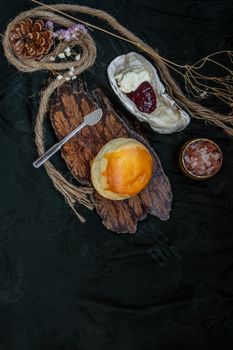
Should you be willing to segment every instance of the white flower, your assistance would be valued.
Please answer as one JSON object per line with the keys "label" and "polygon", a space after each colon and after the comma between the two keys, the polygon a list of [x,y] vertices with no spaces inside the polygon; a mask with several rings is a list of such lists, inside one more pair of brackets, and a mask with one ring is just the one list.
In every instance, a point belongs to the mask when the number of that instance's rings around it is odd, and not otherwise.
{"label": "white flower", "polygon": [[70,71],[74,71],[74,67],[70,67]]}
{"label": "white flower", "polygon": [[65,58],[65,54],[63,53],[61,53],[57,56],[60,58]]}
{"label": "white flower", "polygon": [[50,59],[50,61],[54,62],[56,58],[53,56],[51,56]]}
{"label": "white flower", "polygon": [[71,52],[70,47],[66,47],[66,50],[65,48],[64,53],[67,55],[65,56],[70,56],[71,54]]}
{"label": "white flower", "polygon": [[69,73],[69,75],[73,76],[74,72],[73,74],[73,71],[70,70]]}
{"label": "white flower", "polygon": [[77,61],[80,60],[81,55],[79,54],[78,53],[75,57],[76,62]]}
{"label": "white flower", "polygon": [[207,92],[206,91],[202,91],[204,92],[200,93],[200,97],[203,98],[205,98],[207,96]]}
{"label": "white flower", "polygon": [[57,78],[59,80],[60,80],[64,77],[62,75],[58,75]]}
{"label": "white flower", "polygon": [[65,80],[68,81],[70,80],[70,77],[65,77]]}
{"label": "white flower", "polygon": [[72,80],[78,79],[77,78],[77,76],[72,76]]}

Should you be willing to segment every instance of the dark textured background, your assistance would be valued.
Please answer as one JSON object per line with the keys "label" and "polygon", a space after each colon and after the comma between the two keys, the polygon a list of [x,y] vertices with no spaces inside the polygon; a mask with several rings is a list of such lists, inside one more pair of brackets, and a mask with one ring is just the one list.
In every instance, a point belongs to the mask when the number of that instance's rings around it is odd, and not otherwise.
{"label": "dark textured background", "polygon": [[[38,108],[40,90],[46,77],[46,73],[22,74],[8,64],[1,51],[0,90],[0,165],[1,183],[0,218],[0,350],[123,350],[203,349],[213,349],[224,350],[233,348],[233,214],[232,160],[233,148],[232,140],[219,129],[208,125],[201,121],[193,120],[187,129],[177,134],[169,135],[157,135],[145,124],[144,129],[158,154],[171,183],[174,195],[171,219],[164,223],[152,216],[140,223],[137,235],[117,235],[104,229],[96,213],[84,211],[88,219],[83,226],[65,204],[61,195],[56,192],[43,169],[36,170],[31,166],[36,157],[33,133],[36,112]],[[164,56],[182,64],[191,63],[210,52],[225,49],[233,49],[232,23],[233,17],[233,0],[189,0],[137,1],[127,0],[102,1],[86,0],[79,3],[103,9],[113,15],[122,23],[154,47]],[[221,172],[208,182],[196,183],[183,176],[178,167],[177,156],[180,146],[192,136],[212,137],[223,148],[224,164]],[[107,94],[112,95],[106,76],[106,65],[116,56],[131,51],[133,47],[99,33],[93,33],[98,47],[98,58],[94,67],[88,74]],[[1,2],[0,29],[2,34],[8,21],[21,11],[31,7],[30,1],[14,0]],[[54,161],[63,171],[67,172],[62,160],[57,155]],[[55,140],[51,131],[47,133],[48,146]],[[213,102],[212,107],[217,110],[222,107]],[[89,18],[92,23],[102,23]]]}

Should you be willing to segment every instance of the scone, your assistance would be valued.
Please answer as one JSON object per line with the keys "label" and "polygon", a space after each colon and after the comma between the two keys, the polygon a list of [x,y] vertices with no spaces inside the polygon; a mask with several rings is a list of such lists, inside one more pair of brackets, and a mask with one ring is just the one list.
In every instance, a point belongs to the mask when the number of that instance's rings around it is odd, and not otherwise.
{"label": "scone", "polygon": [[117,138],[107,143],[100,151],[94,159],[91,165],[91,178],[93,186],[98,193],[104,197],[114,200],[123,200],[131,197],[142,191],[148,184],[152,176],[153,161],[149,150],[141,143],[135,139],[127,138]]}

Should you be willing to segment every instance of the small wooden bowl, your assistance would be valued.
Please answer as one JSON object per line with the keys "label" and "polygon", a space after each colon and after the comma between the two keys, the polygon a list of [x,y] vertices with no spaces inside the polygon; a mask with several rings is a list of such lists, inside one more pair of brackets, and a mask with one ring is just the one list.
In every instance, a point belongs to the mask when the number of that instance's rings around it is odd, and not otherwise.
{"label": "small wooden bowl", "polygon": [[[213,141],[207,138],[193,138],[185,143],[182,147],[179,154],[179,161],[180,167],[184,174],[192,179],[197,180],[206,180],[214,176],[220,169],[222,165],[223,161],[223,155],[221,150],[219,146]],[[195,142],[199,142],[197,141],[206,141],[214,145],[217,149],[220,155],[220,161],[219,166],[215,171],[210,174],[206,175],[197,175],[194,173],[193,173],[188,169],[187,168],[185,163],[184,156],[185,152],[190,145]]]}

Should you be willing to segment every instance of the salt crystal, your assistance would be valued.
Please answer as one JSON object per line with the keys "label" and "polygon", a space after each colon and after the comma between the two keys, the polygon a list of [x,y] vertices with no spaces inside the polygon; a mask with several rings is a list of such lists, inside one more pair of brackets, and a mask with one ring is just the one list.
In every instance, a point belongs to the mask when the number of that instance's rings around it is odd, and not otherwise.
{"label": "salt crystal", "polygon": [[202,148],[204,153],[207,153],[208,149],[206,145],[203,147]]}
{"label": "salt crystal", "polygon": [[220,154],[218,153],[214,153],[213,156],[214,159],[216,160],[220,159]]}
{"label": "salt crystal", "polygon": [[202,159],[204,163],[207,163],[209,160],[209,155],[208,154],[204,154],[203,156],[202,154]]}

